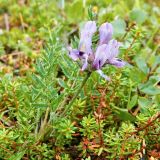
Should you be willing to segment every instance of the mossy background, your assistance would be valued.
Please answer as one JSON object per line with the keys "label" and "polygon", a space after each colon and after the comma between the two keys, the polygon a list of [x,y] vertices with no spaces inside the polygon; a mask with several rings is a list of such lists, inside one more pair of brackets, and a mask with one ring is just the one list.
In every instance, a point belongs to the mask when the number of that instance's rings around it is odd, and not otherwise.
{"label": "mossy background", "polygon": [[[0,0],[0,159],[9,160],[46,160],[50,159],[61,160],[124,160],[137,160],[141,159],[156,160],[160,159],[160,90],[159,86],[160,80],[160,0],[58,0]],[[83,26],[84,22],[92,18],[100,25],[106,21],[112,23],[114,30],[114,38],[122,42],[123,45],[120,50],[120,57],[129,63],[127,66],[121,69],[117,69],[111,66],[106,66],[103,70],[112,80],[107,82],[94,72],[90,77],[76,100],[67,113],[62,116],[63,112],[78,89],[86,74],[81,72],[79,66],[68,57],[68,52],[66,48],[69,44],[76,47],[79,41],[79,29]]]}

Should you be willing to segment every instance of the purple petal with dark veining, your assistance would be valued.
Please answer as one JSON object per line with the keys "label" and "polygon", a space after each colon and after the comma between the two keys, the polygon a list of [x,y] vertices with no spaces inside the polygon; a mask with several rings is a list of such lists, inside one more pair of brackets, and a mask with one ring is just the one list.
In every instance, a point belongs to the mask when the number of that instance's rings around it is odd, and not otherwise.
{"label": "purple petal with dark veining", "polygon": [[79,51],[80,50],[74,49],[73,49],[70,47],[67,48],[69,52],[69,57],[73,59],[72,60],[76,61],[77,60],[80,58]]}
{"label": "purple petal with dark veining", "polygon": [[98,46],[95,54],[95,58],[93,64],[93,68],[96,69],[100,69],[105,63],[108,58],[107,52],[108,54],[109,51],[109,46],[107,44],[103,44],[103,45]]}
{"label": "purple petal with dark veining", "polygon": [[109,60],[114,58],[118,55],[119,51],[119,47],[121,46],[121,43],[116,40],[111,40],[109,43],[109,52],[107,54],[109,55],[107,56]]}
{"label": "purple petal with dark veining", "polygon": [[116,58],[111,59],[113,60],[109,60],[108,64],[114,65],[115,66],[119,68],[120,68],[126,65],[126,62],[122,61],[123,60]]}
{"label": "purple petal with dark veining", "polygon": [[123,67],[125,64],[126,63],[117,58],[114,58],[118,55],[119,47],[122,44],[120,43],[119,42],[115,40],[111,40],[108,44],[99,45],[97,48],[95,55],[94,61],[93,64],[93,68],[97,70],[98,69],[99,69],[105,64],[110,64],[114,65],[118,67]]}
{"label": "purple petal with dark veining", "polygon": [[92,54],[92,48],[91,50],[92,42],[92,37],[93,35],[96,31],[96,25],[95,21],[89,21],[83,26],[85,27],[81,30],[80,41],[79,46],[79,50],[84,52],[89,55],[90,54]]}
{"label": "purple petal with dark veining", "polygon": [[86,53],[84,56],[84,62],[81,70],[84,71],[88,66],[88,55]]}
{"label": "purple petal with dark veining", "polygon": [[106,44],[111,40],[113,33],[113,28],[111,24],[109,23],[104,23],[100,26],[99,30],[100,38],[99,44],[101,44],[99,45]]}

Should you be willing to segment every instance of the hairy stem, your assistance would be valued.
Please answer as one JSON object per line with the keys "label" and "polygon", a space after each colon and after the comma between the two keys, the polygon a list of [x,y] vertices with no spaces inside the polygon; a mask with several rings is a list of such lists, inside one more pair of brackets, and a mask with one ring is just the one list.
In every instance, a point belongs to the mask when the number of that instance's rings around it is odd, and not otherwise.
{"label": "hairy stem", "polygon": [[[64,97],[63,101],[60,103],[55,111],[56,113],[59,109],[60,111],[63,107],[64,109],[65,104],[66,105],[69,98],[69,96],[65,96],[67,97]],[[72,89],[75,87],[78,75],[80,74],[78,72],[76,79],[74,80],[72,85],[71,88]]]}
{"label": "hairy stem", "polygon": [[48,121],[47,120],[49,115],[50,109],[48,106],[45,113],[45,116],[40,128],[38,135],[38,140],[39,140],[43,139],[46,132],[46,128],[48,125]]}
{"label": "hairy stem", "polygon": [[67,105],[65,109],[62,113],[61,116],[64,116],[73,104],[76,99],[84,86],[86,83],[91,74],[91,72],[88,72],[86,76],[82,82],[81,85],[73,97],[68,105],[68,107]]}

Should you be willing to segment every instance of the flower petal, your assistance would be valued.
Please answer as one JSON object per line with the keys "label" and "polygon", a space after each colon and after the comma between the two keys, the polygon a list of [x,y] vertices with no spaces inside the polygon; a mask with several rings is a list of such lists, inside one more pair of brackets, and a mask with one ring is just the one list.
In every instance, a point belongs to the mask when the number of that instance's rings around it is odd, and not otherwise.
{"label": "flower petal", "polygon": [[81,70],[83,71],[87,68],[88,64],[88,55],[86,53],[84,56],[84,63]]}
{"label": "flower petal", "polygon": [[75,61],[79,59],[80,58],[79,51],[80,50],[74,49],[73,49],[70,47],[67,48],[69,52],[69,57],[73,60]]}
{"label": "flower petal", "polygon": [[123,60],[116,58],[111,59],[113,60],[109,60],[108,64],[114,65],[115,66],[119,68],[120,68],[126,65],[126,62],[122,61]]}
{"label": "flower petal", "polygon": [[112,24],[108,23],[104,23],[100,26],[99,30],[100,36],[100,43],[99,41],[100,45],[105,44],[106,44],[111,40],[113,33],[113,29]]}
{"label": "flower petal", "polygon": [[98,46],[95,54],[95,58],[93,64],[93,68],[96,69],[100,69],[105,63],[108,58],[107,52],[109,52],[109,45],[105,44]]}
{"label": "flower petal", "polygon": [[83,29],[82,29],[80,37],[79,50],[84,52],[88,54],[88,55],[91,54],[92,54],[92,48],[91,50],[92,42],[92,37],[93,35],[96,31],[96,22],[94,21],[90,21],[86,22],[86,23]]}
{"label": "flower petal", "polygon": [[103,77],[105,80],[110,81],[110,78],[104,74],[102,70],[97,70],[96,72],[102,77]]}
{"label": "flower petal", "polygon": [[109,48],[110,52],[106,53],[108,54],[108,58],[109,60],[114,58],[118,55],[119,51],[119,47],[121,46],[121,43],[116,40],[112,40],[109,42],[109,46],[110,50]]}
{"label": "flower petal", "polygon": [[87,31],[88,33],[88,30],[90,34],[94,34],[96,31],[96,22],[94,21],[87,21],[85,24],[84,28],[83,28],[82,32],[86,32]]}

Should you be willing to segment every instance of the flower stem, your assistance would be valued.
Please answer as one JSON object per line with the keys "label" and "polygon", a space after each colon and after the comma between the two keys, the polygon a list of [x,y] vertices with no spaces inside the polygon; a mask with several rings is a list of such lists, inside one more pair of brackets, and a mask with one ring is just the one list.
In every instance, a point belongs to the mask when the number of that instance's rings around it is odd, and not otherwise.
{"label": "flower stem", "polygon": [[81,85],[73,97],[68,105],[68,107],[67,105],[65,109],[62,113],[61,116],[64,116],[73,104],[76,99],[84,86],[86,83],[91,74],[91,72],[88,72],[86,76],[82,82]]}

